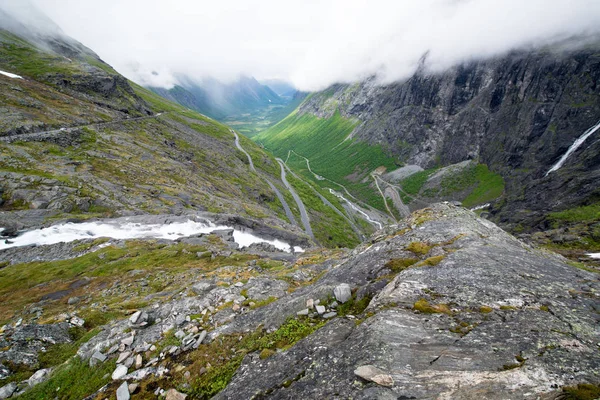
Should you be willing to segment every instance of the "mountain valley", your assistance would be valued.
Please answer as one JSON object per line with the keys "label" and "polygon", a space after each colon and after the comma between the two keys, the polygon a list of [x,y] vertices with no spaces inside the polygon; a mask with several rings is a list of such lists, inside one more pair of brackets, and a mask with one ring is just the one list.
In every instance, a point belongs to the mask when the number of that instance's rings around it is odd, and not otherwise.
{"label": "mountain valley", "polygon": [[215,79],[196,80],[181,74],[175,87],[142,86],[120,74],[92,50],[66,34],[46,16],[34,14],[36,25],[21,21],[0,4],[0,399],[317,399],[594,399],[600,397],[600,162],[600,51],[595,40],[572,48],[570,42],[467,61],[441,71],[429,71],[426,57],[411,78],[382,84],[376,76],[306,94],[285,81],[244,77],[227,85]]}

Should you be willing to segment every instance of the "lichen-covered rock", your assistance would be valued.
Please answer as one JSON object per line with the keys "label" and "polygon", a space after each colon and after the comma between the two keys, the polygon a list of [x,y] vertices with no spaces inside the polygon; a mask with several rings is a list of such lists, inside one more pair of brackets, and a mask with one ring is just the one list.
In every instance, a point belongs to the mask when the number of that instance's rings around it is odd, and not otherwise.
{"label": "lichen-covered rock", "polygon": [[[420,262],[401,271],[371,299],[364,322],[357,325],[352,321],[336,318],[291,348],[263,360],[254,355],[247,356],[232,381],[216,398],[264,396],[274,398],[436,398],[469,399],[476,397],[495,399],[513,398],[518,399],[530,398],[566,385],[596,381],[600,370],[598,318],[597,309],[600,282],[597,275],[569,266],[562,257],[530,248],[485,219],[478,218],[468,210],[450,205],[437,204],[412,216],[402,224],[386,228],[383,234],[354,250],[353,254],[327,273],[314,285],[300,290],[232,323],[225,331],[275,319],[278,313],[305,310],[307,298],[318,298],[322,287],[330,288],[326,295],[341,281],[360,287],[384,277],[390,261],[401,258],[413,258],[418,251]],[[356,383],[355,370],[364,365],[376,366],[383,371],[377,383]],[[427,258],[433,248],[439,249],[434,263]]]}

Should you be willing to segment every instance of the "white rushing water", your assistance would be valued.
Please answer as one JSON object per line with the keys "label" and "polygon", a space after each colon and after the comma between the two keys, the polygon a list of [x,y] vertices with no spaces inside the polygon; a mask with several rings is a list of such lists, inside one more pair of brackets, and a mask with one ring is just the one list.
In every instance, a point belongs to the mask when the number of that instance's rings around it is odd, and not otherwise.
{"label": "white rushing water", "polygon": [[0,70],[0,74],[11,78],[24,79],[21,76],[7,72],[3,71]]}
{"label": "white rushing water", "polygon": [[600,120],[598,123],[590,128],[582,135],[572,144],[564,155],[560,158],[558,162],[553,165],[551,169],[549,169],[545,176],[557,170],[563,166],[569,156],[581,146],[587,138],[597,131],[600,127]]}
{"label": "white rushing water", "polygon": [[[209,233],[218,229],[232,229],[227,226],[221,226],[188,220],[189,221],[163,224],[122,223],[124,224],[96,222],[68,223],[56,225],[46,228],[37,229],[25,232],[14,238],[0,241],[0,249],[31,245],[43,245],[67,242],[83,239],[91,239],[105,237],[116,239],[156,238],[173,240],[183,237],[204,233]],[[291,248],[289,244],[279,240],[269,240],[258,237],[250,233],[234,229],[233,238],[240,248],[246,247],[254,243],[268,243],[283,251],[290,252]],[[294,246],[294,252],[303,252],[302,247]]]}
{"label": "white rushing water", "polygon": [[330,193],[339,198],[343,200],[348,204],[349,204],[352,209],[358,212],[366,218],[369,223],[378,225],[379,229],[382,229],[383,225],[378,221],[372,219],[369,215],[339,193],[330,188],[329,189]]}
{"label": "white rushing water", "polygon": [[471,210],[469,211],[475,211],[479,210],[484,209],[490,206],[490,203],[484,203],[486,204],[479,205],[469,209]]}
{"label": "white rushing water", "polygon": [[587,255],[592,258],[596,259],[600,259],[600,253],[588,253]]}

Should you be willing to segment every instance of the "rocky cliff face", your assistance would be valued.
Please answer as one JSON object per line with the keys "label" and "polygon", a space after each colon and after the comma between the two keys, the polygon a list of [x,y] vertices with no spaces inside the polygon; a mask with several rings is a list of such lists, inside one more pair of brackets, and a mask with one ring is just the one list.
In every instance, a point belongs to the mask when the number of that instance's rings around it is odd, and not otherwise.
{"label": "rocky cliff face", "polygon": [[505,198],[495,210],[497,220],[506,223],[520,222],[527,227],[538,223],[546,212],[597,201],[599,195],[597,182],[600,177],[600,140],[594,135],[578,150],[560,170],[545,177],[546,173],[578,137],[600,120],[600,54],[597,46],[577,51],[540,50],[531,52],[516,52],[490,60],[468,62],[438,74],[428,73],[423,67],[407,81],[379,87],[373,79],[353,85],[336,85],[313,96],[300,107],[300,112],[329,117],[339,108],[342,115],[359,119],[361,123],[353,133],[354,137],[372,144],[382,144],[402,162],[419,165],[424,168],[457,163],[469,159],[478,160],[503,176],[506,182]]}

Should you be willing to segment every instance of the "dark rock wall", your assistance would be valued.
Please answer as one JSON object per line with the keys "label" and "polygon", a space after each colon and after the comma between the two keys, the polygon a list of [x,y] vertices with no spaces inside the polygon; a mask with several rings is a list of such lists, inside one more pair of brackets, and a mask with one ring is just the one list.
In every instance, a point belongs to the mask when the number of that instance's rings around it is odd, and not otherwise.
{"label": "dark rock wall", "polygon": [[545,51],[515,52],[496,59],[468,62],[438,74],[418,71],[407,81],[379,87],[373,79],[354,85],[335,85],[313,96],[301,106],[301,112],[309,112],[324,117],[331,115],[337,107],[344,116],[357,118],[362,122],[354,132],[356,137],[373,144],[383,144],[400,161],[417,164],[425,168],[448,165],[468,159],[478,160],[503,176],[506,182],[506,200],[496,212],[498,221],[509,222],[524,218],[515,210],[526,210],[531,223],[538,223],[547,211],[563,209],[588,202],[600,196],[598,185],[600,174],[600,135],[594,134],[574,153],[560,170],[545,178],[546,173],[580,135],[600,120],[600,51],[595,47],[570,53]]}

